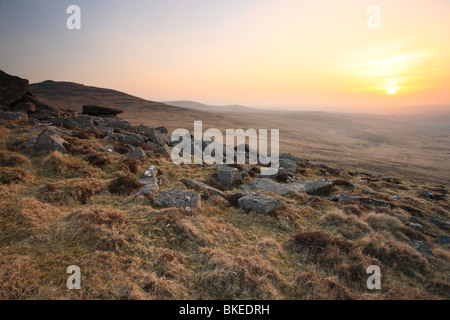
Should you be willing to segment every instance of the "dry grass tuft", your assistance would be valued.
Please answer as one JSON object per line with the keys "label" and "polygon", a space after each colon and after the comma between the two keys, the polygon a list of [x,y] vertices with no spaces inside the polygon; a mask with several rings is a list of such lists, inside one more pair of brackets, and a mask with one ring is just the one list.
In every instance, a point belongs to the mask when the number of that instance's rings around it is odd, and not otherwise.
{"label": "dry grass tuft", "polygon": [[107,154],[96,153],[92,153],[88,155],[85,160],[89,162],[91,164],[100,167],[106,164],[111,163],[111,159],[110,158]]}
{"label": "dry grass tuft", "polygon": [[324,277],[312,272],[307,272],[299,275],[296,279],[294,283],[295,290],[298,295],[303,295],[306,299],[315,300],[354,300],[355,298],[354,294],[352,294],[348,288],[336,279],[331,277]]}
{"label": "dry grass tuft", "polygon": [[324,215],[321,219],[321,224],[328,227],[342,236],[347,239],[358,239],[366,235],[372,231],[371,227],[365,222],[353,215],[347,215],[340,210],[336,209]]}
{"label": "dry grass tuft", "polygon": [[387,239],[379,234],[373,234],[375,235],[370,235],[362,239],[360,243],[363,249],[363,253],[380,261],[384,265],[401,272],[407,276],[421,278],[423,274],[429,271],[429,262],[408,245],[394,240]]}
{"label": "dry grass tuft", "polygon": [[71,179],[56,183],[47,184],[39,190],[38,198],[42,201],[58,205],[65,205],[67,206],[79,203],[86,204],[89,198],[101,192],[105,187],[103,181],[95,179]]}
{"label": "dry grass tuft", "polygon": [[[66,218],[68,223],[63,236],[67,239],[72,239],[81,245],[82,244],[90,250],[115,251],[119,251],[122,249],[139,250],[139,245],[140,237],[137,232],[135,225],[131,224],[123,211],[102,207],[94,207],[75,212],[71,214]],[[132,248],[135,243],[136,247]]]}
{"label": "dry grass tuft", "polygon": [[50,154],[44,159],[42,163],[47,169],[49,168],[55,173],[65,178],[84,177],[92,177],[97,176],[99,172],[97,168],[92,167],[89,163],[78,158],[68,155],[56,151]]}
{"label": "dry grass tuft", "polygon": [[198,276],[198,288],[200,291],[201,298],[224,299],[280,299],[281,295],[279,289],[286,286],[284,280],[277,270],[268,262],[257,256],[242,256],[235,253],[231,254],[219,249],[202,249],[203,259],[202,258],[203,271]]}
{"label": "dry grass tuft", "polygon": [[30,160],[25,156],[19,153],[10,151],[5,151],[1,150],[0,153],[0,166],[3,167],[15,167],[29,164]]}
{"label": "dry grass tuft", "polygon": [[123,166],[131,173],[135,174],[139,172],[140,168],[136,160],[132,159],[125,159],[123,162]]}
{"label": "dry grass tuft", "polygon": [[396,236],[397,237],[401,237],[403,233],[402,234],[403,228],[403,224],[398,218],[384,214],[377,213],[371,212],[364,217],[364,221],[370,225],[373,230],[378,231],[387,231]]}
{"label": "dry grass tuft", "polygon": [[3,168],[1,169],[0,170],[0,183],[7,185],[16,184],[29,184],[33,182],[34,178],[29,172],[24,170],[12,168]]}
{"label": "dry grass tuft", "polygon": [[137,181],[137,180],[126,175],[119,175],[118,177],[109,184],[108,189],[111,193],[119,195],[129,195],[138,190],[144,186],[145,185],[141,183]]}
{"label": "dry grass tuft", "polygon": [[81,131],[77,132],[73,132],[72,134],[72,137],[75,137],[79,139],[86,140],[90,139],[90,135],[86,132]]}
{"label": "dry grass tuft", "polygon": [[292,252],[298,255],[301,261],[305,263],[312,263],[318,266],[326,273],[337,277],[349,286],[360,287],[363,282],[367,279],[366,271],[368,266],[373,265],[373,260],[363,255],[360,249],[352,243],[343,239],[337,238],[333,238],[326,234],[321,232],[308,232],[298,234],[291,238],[287,243],[287,248]]}

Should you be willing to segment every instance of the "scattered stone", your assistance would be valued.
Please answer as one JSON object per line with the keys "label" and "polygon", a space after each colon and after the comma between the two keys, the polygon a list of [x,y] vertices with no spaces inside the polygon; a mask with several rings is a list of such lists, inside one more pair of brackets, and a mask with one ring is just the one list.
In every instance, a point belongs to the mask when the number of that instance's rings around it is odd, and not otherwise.
{"label": "scattered stone", "polygon": [[57,133],[51,130],[46,129],[39,135],[33,149],[35,153],[42,152],[49,152],[58,151],[65,154],[67,151],[63,144],[67,142],[60,137],[59,137]]}
{"label": "scattered stone", "polygon": [[198,194],[188,191],[182,191],[171,189],[166,189],[159,193],[156,199],[155,204],[159,207],[165,208],[176,207],[180,208],[189,209],[201,206],[201,202],[200,197]]}
{"label": "scattered stone", "polygon": [[10,107],[10,109],[11,111],[16,112],[20,112],[33,113],[36,111],[36,107],[33,103],[29,102],[20,102]]}
{"label": "scattered stone", "polygon": [[117,129],[127,130],[131,131],[133,128],[129,122],[118,118],[95,118],[94,121],[94,125],[97,120],[100,125],[107,127]]}
{"label": "scattered stone", "polygon": [[287,153],[283,153],[278,157],[281,159],[285,159],[295,161],[297,163],[304,163],[310,165],[310,164],[309,160],[300,158],[292,155],[292,154]]}
{"label": "scattered stone", "polygon": [[209,191],[214,193],[218,195],[223,198],[227,198],[227,197],[226,193],[208,185],[202,182],[194,180],[187,180],[185,183],[187,186],[195,189],[199,189],[203,191]]}
{"label": "scattered stone", "polygon": [[99,117],[106,116],[116,116],[119,114],[123,113],[123,111],[118,109],[111,108],[98,106],[92,105],[86,105],[82,107],[83,109],[83,114],[85,114],[93,116],[101,116]]}
{"label": "scattered stone", "polygon": [[140,159],[146,156],[145,152],[139,147],[134,147],[131,145],[127,144],[126,147],[131,151],[129,152],[131,153],[127,154],[127,158],[134,159]]}
{"label": "scattered stone", "polygon": [[158,153],[168,157],[171,157],[171,152],[172,152],[170,148],[169,149],[168,145],[161,145],[163,146],[159,146],[156,151]]}
{"label": "scattered stone", "polygon": [[417,217],[413,216],[411,216],[408,221],[412,223],[419,223],[420,221]]}
{"label": "scattered stone", "polygon": [[328,179],[318,179],[320,180],[315,180],[298,182],[292,183],[288,185],[288,189],[289,188],[296,191],[301,192],[307,193],[309,195],[318,195],[316,196],[326,195],[330,193],[331,189],[334,185],[333,181],[332,181]]}
{"label": "scattered stone", "polygon": [[100,147],[96,150],[103,152],[114,152],[114,145],[110,144],[107,145],[102,147]]}
{"label": "scattered stone", "polygon": [[446,221],[440,217],[439,216],[435,216],[427,221],[429,222],[429,223],[437,227],[442,229],[446,229],[449,228],[450,224],[448,221]]}
{"label": "scattered stone", "polygon": [[281,167],[287,170],[295,172],[297,168],[297,162],[293,160],[287,159],[280,159],[279,162],[280,167]]}
{"label": "scattered stone", "polygon": [[428,255],[433,256],[433,254],[430,248],[422,241],[416,241],[408,243],[413,249],[420,253],[424,255]]}
{"label": "scattered stone", "polygon": [[136,146],[140,143],[141,143],[141,140],[139,140],[134,137],[124,133],[117,133],[113,134],[113,136],[114,139],[119,141],[123,143],[131,145]]}
{"label": "scattered stone", "polygon": [[26,112],[0,112],[0,119],[10,121],[28,121],[28,116]]}
{"label": "scattered stone", "polygon": [[161,146],[166,144],[169,142],[167,136],[156,129],[150,129],[149,134],[149,138],[151,142],[159,146]]}
{"label": "scattered stone", "polygon": [[84,128],[88,128],[93,126],[93,117],[88,115],[84,115],[82,114],[73,120],[73,121],[77,123],[80,127]]}
{"label": "scattered stone", "polygon": [[441,244],[447,245],[450,244],[450,236],[444,235],[438,235],[437,238],[438,243]]}
{"label": "scattered stone", "polygon": [[421,224],[417,223],[410,223],[409,226],[410,227],[413,229],[422,233],[425,233],[424,227]]}
{"label": "scattered stone", "polygon": [[278,183],[270,179],[266,178],[261,178],[263,179],[257,179],[253,181],[247,183],[243,185],[241,185],[241,189],[246,190],[261,190],[269,192],[275,193],[282,196],[292,193],[294,190],[291,189],[286,185]]}
{"label": "scattered stone", "polygon": [[71,120],[64,118],[52,118],[48,120],[45,122],[54,125],[65,126],[71,128],[78,128],[80,127],[79,124]]}
{"label": "scattered stone", "polygon": [[276,210],[283,208],[282,202],[278,199],[268,196],[256,194],[251,194],[241,197],[238,201],[239,207],[246,211],[252,211],[256,212],[260,214],[267,214]]}
{"label": "scattered stone", "polygon": [[232,187],[234,185],[238,182],[242,180],[242,178],[240,172],[237,168],[230,167],[225,165],[218,165],[217,168],[216,173],[217,171],[217,177],[221,184],[228,188]]}
{"label": "scattered stone", "polygon": [[157,178],[157,174],[158,170],[157,170],[156,166],[152,165],[145,171],[141,179],[137,181],[145,185],[138,191],[137,195],[150,194],[154,194],[158,192],[159,191],[159,187]]}
{"label": "scattered stone", "polygon": [[111,193],[108,191],[105,190],[101,192],[98,194],[101,196],[111,196]]}
{"label": "scattered stone", "polygon": [[354,199],[367,204],[380,207],[391,207],[391,204],[387,202],[384,201],[371,198],[360,197],[356,197],[352,199]]}

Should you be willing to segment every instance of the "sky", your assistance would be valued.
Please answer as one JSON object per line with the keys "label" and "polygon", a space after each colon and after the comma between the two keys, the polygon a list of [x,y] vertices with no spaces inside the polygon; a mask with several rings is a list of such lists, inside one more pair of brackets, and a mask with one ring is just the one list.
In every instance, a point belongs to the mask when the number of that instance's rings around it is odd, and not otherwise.
{"label": "sky", "polygon": [[[190,100],[215,105],[239,104],[249,106],[276,109],[383,113],[435,106],[450,109],[450,1],[446,0],[338,0],[158,0],[0,0],[0,67],[3,71],[29,79],[32,83],[46,80],[69,81],[118,90],[143,98],[156,101]],[[81,10],[81,30],[68,30],[66,22],[70,15],[66,11],[69,5],[78,5]],[[371,4],[380,7],[380,29],[371,29],[366,24],[371,15],[366,11]]]}

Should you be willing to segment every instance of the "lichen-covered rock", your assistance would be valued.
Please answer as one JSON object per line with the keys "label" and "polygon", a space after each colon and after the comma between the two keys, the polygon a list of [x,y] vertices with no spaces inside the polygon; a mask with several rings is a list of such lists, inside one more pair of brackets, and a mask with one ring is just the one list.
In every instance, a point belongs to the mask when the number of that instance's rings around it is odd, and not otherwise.
{"label": "lichen-covered rock", "polygon": [[217,166],[217,177],[220,182],[226,187],[229,188],[236,184],[238,182],[242,180],[242,177],[239,170],[236,168],[231,167],[224,165],[221,165]]}
{"label": "lichen-covered rock", "polygon": [[274,211],[282,208],[283,206],[282,202],[278,199],[268,196],[256,194],[249,194],[242,197],[238,200],[239,207],[246,211],[252,211],[256,212],[260,214],[267,214]]}
{"label": "lichen-covered rock", "polygon": [[156,199],[155,204],[159,207],[166,208],[175,207],[180,208],[189,209],[201,206],[201,202],[200,197],[198,194],[188,191],[182,191],[171,189],[166,189],[159,193]]}
{"label": "lichen-covered rock", "polygon": [[146,156],[145,152],[139,147],[135,147],[131,145],[127,144],[126,146],[130,151],[130,153],[126,156],[130,159],[140,159]]}
{"label": "lichen-covered rock", "polygon": [[45,152],[49,152],[58,151],[62,153],[67,153],[67,151],[63,144],[67,142],[61,138],[57,133],[51,130],[47,129],[42,131],[37,140],[35,145],[33,149],[35,153]]}
{"label": "lichen-covered rock", "polygon": [[0,119],[10,121],[28,121],[28,116],[26,112],[0,112]]}

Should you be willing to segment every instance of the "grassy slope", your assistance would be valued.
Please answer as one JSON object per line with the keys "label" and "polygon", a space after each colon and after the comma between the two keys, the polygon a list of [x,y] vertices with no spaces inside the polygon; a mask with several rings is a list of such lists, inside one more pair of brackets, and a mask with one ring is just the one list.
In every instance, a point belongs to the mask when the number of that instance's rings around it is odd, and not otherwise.
{"label": "grassy slope", "polygon": [[[300,194],[281,197],[286,209],[272,215],[258,215],[227,206],[220,197],[204,194],[201,208],[187,212],[177,209],[156,209],[151,198],[122,195],[102,196],[98,192],[107,189],[109,183],[121,173],[137,178],[152,164],[166,171],[164,188],[184,189],[181,179],[185,177],[203,179],[215,172],[209,167],[177,166],[160,155],[152,155],[140,161],[138,171],[133,174],[123,165],[125,157],[117,154],[108,155],[110,162],[100,167],[89,164],[83,154],[36,156],[17,146],[34,134],[26,132],[29,123],[6,129],[7,123],[0,122],[1,161],[0,168],[0,299],[216,299],[220,298],[251,299],[448,299],[449,288],[450,252],[448,248],[437,244],[433,233],[447,233],[423,221],[427,234],[423,235],[408,228],[408,219],[412,214],[426,219],[436,213],[449,219],[449,207],[445,189],[432,185],[420,185],[405,178],[395,184],[379,180],[372,181],[346,171],[336,176],[316,167],[307,167],[298,172],[306,179],[325,178],[347,180],[358,187],[338,186],[332,192],[368,196],[361,190],[366,189],[378,192],[374,197],[395,203],[396,207],[392,209],[356,204],[338,204]],[[365,269],[372,263],[382,267],[382,291],[376,292],[367,290]],[[65,286],[67,265],[80,265],[82,273],[82,291],[68,291]],[[412,250],[405,242],[422,239],[433,249],[434,257],[424,257]],[[94,150],[105,142],[92,138],[88,140],[73,138],[69,141],[77,147],[87,146]],[[423,188],[443,195],[445,200],[433,201],[419,197]],[[420,206],[423,210],[415,211],[404,203]],[[402,200],[389,200],[390,195],[400,195]]]}

